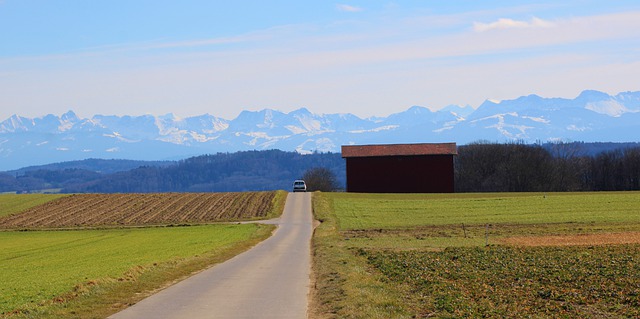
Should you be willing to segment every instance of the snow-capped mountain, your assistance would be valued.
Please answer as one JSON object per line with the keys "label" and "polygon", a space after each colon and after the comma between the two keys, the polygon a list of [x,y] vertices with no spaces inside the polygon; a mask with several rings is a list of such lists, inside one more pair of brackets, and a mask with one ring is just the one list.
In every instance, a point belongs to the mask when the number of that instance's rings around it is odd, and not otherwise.
{"label": "snow-capped mountain", "polygon": [[37,118],[28,118],[15,115],[0,123],[0,171],[33,165],[88,158],[116,158],[146,160],[173,159],[206,153],[269,149],[295,150],[301,153],[319,152],[339,152],[341,144],[453,142],[464,144],[480,140],[499,142],[518,140],[528,142],[561,140],[568,141],[585,141],[638,142],[640,138],[640,92],[624,92],[613,96],[597,91],[584,91],[576,99],[545,98],[535,95],[524,96],[513,100],[498,101],[488,100],[476,108],[451,105],[436,112],[424,107],[414,106],[403,112],[392,114],[386,117],[360,118],[352,114],[317,114],[303,108],[287,113],[269,109],[258,111],[242,111],[236,119],[228,120],[207,114],[182,119],[170,114],[165,115],[121,116],[96,115],[89,119],[80,118],[70,111],[60,116],[48,115]]}

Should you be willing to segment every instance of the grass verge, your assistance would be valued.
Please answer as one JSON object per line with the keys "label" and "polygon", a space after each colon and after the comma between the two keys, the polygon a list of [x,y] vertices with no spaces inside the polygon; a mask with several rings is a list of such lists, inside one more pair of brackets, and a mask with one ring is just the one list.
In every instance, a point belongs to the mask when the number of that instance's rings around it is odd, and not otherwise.
{"label": "grass verge", "polygon": [[279,217],[282,215],[288,194],[288,192],[283,190],[279,190],[275,192],[275,195],[272,200],[272,206],[271,210],[264,219],[271,219]]}
{"label": "grass verge", "polygon": [[331,197],[327,193],[315,192],[313,198],[313,206],[314,218],[321,222],[315,230],[312,242],[313,259],[314,287],[312,294],[309,318],[384,318],[407,317],[409,313],[403,309],[402,295],[382,282],[382,276],[368,265],[365,257],[353,253],[353,249],[348,246],[338,229],[338,221],[335,214]]}

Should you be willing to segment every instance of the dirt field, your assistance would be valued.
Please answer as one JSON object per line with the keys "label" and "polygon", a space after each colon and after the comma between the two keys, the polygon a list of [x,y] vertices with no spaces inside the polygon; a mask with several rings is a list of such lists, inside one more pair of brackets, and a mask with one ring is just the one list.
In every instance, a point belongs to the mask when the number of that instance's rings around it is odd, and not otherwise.
{"label": "dirt field", "polygon": [[143,194],[82,194],[65,197],[32,208],[20,213],[5,217],[0,219],[0,228],[8,229],[23,228],[50,228],[73,227],[114,226],[156,225],[188,223],[202,223],[228,220],[247,219],[266,216],[272,209],[275,192],[244,192],[242,193],[165,193]]}
{"label": "dirt field", "polygon": [[577,235],[547,236],[536,236],[516,237],[506,238],[502,240],[505,244],[520,246],[570,246],[585,245],[592,246],[599,245],[622,244],[633,244],[640,243],[640,232],[626,232],[622,233],[585,234]]}

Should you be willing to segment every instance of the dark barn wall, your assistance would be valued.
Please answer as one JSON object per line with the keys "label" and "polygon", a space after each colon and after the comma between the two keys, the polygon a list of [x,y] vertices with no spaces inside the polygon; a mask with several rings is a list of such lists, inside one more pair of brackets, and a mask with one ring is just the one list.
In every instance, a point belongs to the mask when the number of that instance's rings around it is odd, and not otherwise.
{"label": "dark barn wall", "polygon": [[346,159],[347,183],[347,192],[376,193],[449,193],[454,192],[453,155],[417,155],[415,156],[391,156],[369,157],[352,157]]}

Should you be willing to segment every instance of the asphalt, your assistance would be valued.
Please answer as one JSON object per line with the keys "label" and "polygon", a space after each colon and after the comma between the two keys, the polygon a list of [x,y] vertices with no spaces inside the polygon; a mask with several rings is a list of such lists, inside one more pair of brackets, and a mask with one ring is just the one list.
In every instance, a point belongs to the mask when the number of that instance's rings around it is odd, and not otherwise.
{"label": "asphalt", "polygon": [[249,250],[223,263],[208,269],[163,290],[118,313],[108,317],[113,319],[144,318],[293,318],[307,318],[307,308],[310,283],[310,244],[313,228],[311,209],[311,193],[289,193],[283,214],[280,218],[273,221],[278,227],[272,236]]}

